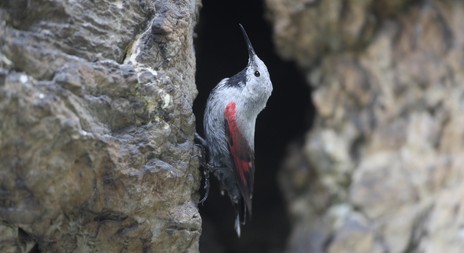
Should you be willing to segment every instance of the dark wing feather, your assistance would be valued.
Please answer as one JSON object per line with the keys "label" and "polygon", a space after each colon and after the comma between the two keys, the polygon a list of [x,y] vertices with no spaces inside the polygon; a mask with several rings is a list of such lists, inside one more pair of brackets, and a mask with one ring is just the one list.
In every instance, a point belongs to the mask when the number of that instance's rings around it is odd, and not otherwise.
{"label": "dark wing feather", "polygon": [[244,137],[238,127],[236,120],[236,104],[232,102],[227,105],[224,113],[225,119],[225,132],[228,138],[228,143],[231,156],[239,185],[240,191],[245,203],[246,208],[251,217],[252,208],[251,203],[253,190],[254,172],[255,170],[254,153],[248,142]]}

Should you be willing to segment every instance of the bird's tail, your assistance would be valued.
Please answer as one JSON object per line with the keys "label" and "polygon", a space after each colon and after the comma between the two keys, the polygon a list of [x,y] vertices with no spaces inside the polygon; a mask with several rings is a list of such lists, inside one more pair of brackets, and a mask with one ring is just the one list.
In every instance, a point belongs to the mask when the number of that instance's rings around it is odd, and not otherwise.
{"label": "bird's tail", "polygon": [[249,212],[249,210],[247,210],[247,206],[245,204],[243,199],[239,199],[239,201],[238,203],[234,203],[234,208],[236,215],[235,223],[234,227],[239,238],[241,234],[241,225],[245,225],[246,224],[247,216],[247,212]]}
{"label": "bird's tail", "polygon": [[237,215],[235,221],[235,229],[238,236],[239,238],[241,234],[241,227],[240,216],[237,212]]}

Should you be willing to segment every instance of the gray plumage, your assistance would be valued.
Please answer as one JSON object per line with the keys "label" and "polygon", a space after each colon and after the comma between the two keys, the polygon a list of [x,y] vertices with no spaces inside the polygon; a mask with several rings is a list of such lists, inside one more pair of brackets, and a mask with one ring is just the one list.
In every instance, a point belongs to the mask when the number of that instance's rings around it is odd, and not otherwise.
{"label": "gray plumage", "polygon": [[248,49],[249,59],[246,68],[230,78],[223,79],[211,92],[207,101],[204,119],[204,128],[209,159],[208,163],[220,183],[222,192],[226,191],[237,213],[235,224],[236,233],[240,236],[240,223],[245,224],[247,212],[251,216],[251,201],[253,190],[254,164],[254,140],[256,117],[264,109],[272,91],[272,85],[267,68],[255,53],[246,33],[240,24]]}

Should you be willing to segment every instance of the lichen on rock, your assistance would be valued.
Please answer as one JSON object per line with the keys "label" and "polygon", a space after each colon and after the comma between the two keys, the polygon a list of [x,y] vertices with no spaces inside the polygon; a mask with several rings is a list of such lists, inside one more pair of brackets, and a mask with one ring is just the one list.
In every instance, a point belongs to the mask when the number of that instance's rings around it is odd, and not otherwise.
{"label": "lichen on rock", "polygon": [[[136,252],[198,252],[198,241],[201,231],[201,220],[196,207],[199,176],[193,145],[194,119],[191,108],[196,92],[194,76],[193,29],[198,17],[198,3],[194,1],[102,1],[96,3],[85,1],[8,1],[0,3],[0,218],[0,252],[28,252],[34,248],[47,252]],[[170,28],[161,33],[155,28],[169,23]]]}

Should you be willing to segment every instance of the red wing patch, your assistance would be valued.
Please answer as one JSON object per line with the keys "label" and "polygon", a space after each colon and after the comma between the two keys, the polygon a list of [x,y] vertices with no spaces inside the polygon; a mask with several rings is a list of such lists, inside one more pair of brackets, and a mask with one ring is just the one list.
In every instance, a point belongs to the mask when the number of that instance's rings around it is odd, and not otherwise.
{"label": "red wing patch", "polygon": [[253,191],[253,183],[255,166],[254,159],[254,153],[249,144],[242,134],[236,122],[236,105],[233,101],[226,105],[225,112],[224,111],[225,123],[225,132],[228,138],[228,143],[231,156],[234,164],[234,168],[238,179],[241,193],[248,211],[251,216],[251,198]]}

